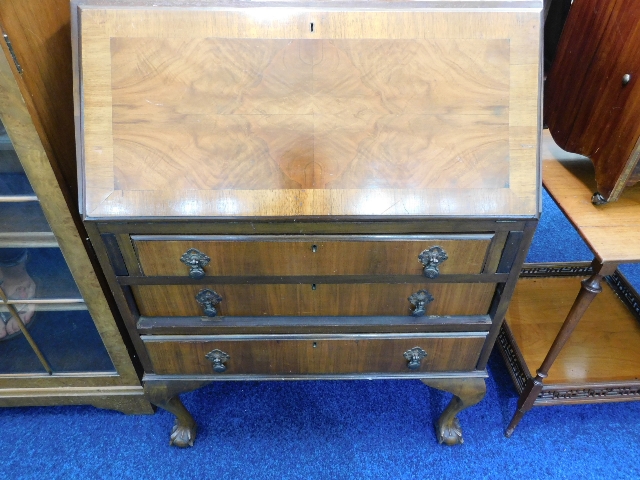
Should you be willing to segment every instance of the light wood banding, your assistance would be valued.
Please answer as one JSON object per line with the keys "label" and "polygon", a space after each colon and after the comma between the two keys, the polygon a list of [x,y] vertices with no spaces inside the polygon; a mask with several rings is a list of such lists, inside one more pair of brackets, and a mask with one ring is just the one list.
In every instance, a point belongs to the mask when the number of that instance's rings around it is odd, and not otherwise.
{"label": "light wood banding", "polygon": [[[155,374],[214,374],[212,363],[204,357],[209,352],[217,348],[231,357],[225,364],[227,371],[219,375],[248,374],[335,374],[392,372],[403,373],[418,372],[469,371],[474,369],[484,340],[484,335],[472,337],[430,337],[394,338],[371,338],[355,336],[351,339],[330,339],[309,337],[305,340],[288,340],[282,337],[276,340],[226,340],[223,336],[220,340],[146,341],[145,345],[152,360]],[[410,370],[403,355],[408,350],[418,346],[428,353],[417,370]]]}
{"label": "light wood banding", "polygon": [[179,261],[181,257],[189,248],[195,248],[212,259],[204,269],[206,276],[284,275],[399,275],[422,274],[423,265],[418,259],[419,253],[434,246],[441,246],[450,258],[439,265],[440,274],[477,274],[481,272],[492,235],[477,235],[456,238],[452,236],[404,238],[378,236],[374,237],[290,236],[268,237],[214,237],[179,240],[143,240],[133,239],[144,274],[148,276],[187,276],[190,269]]}

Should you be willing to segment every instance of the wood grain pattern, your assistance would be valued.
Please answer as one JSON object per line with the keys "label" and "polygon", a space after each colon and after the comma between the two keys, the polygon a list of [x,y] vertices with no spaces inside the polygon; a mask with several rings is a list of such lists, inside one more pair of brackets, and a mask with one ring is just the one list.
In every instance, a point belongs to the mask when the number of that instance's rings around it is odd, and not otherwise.
{"label": "wood grain pattern", "polygon": [[[230,355],[225,374],[332,374],[394,372],[398,373],[448,371],[473,371],[485,336],[465,338],[454,337],[393,338],[384,339],[359,338],[340,340],[317,338],[312,337],[307,340],[287,340],[285,336],[277,340],[230,341],[225,339],[204,341],[146,341],[145,345],[153,362],[155,374],[214,374],[212,363],[204,357],[210,350],[219,349]],[[410,370],[402,353],[417,346],[428,352],[418,369]]]}
{"label": "wood grain pattern", "polygon": [[[640,337],[640,324],[610,288],[603,283],[603,291],[595,298],[549,371],[545,384],[571,384],[591,382],[637,381],[640,368],[640,353],[637,347]],[[534,372],[541,364],[567,315],[580,289],[580,278],[576,277],[559,278],[520,278],[506,317],[510,329],[530,371]]]}
{"label": "wood grain pattern", "polygon": [[[577,3],[571,9],[560,40],[556,60],[545,84],[545,119],[556,142],[564,149],[590,157],[594,164],[598,191],[609,201],[617,200],[622,190],[633,178],[632,173],[638,162],[638,156],[631,155],[640,137],[640,126],[637,120],[640,109],[640,88],[637,84],[637,77],[640,72],[640,64],[637,45],[640,41],[640,7],[635,0],[586,0]],[[621,80],[624,74],[631,74],[631,82],[625,86]]]}
{"label": "wood grain pattern", "polygon": [[442,188],[502,188],[508,181],[508,113],[509,45],[507,40],[375,40],[193,39],[115,38],[111,40],[112,96],[115,185],[120,190],[202,189],[233,190],[308,188],[427,188],[435,184]]}
{"label": "wood grain pattern", "polygon": [[638,229],[640,222],[640,185],[636,185],[625,190],[617,202],[595,207],[590,200],[596,187],[593,167],[588,159],[562,150],[554,143],[549,134],[545,132],[543,142],[543,183],[558,205],[578,231],[589,247],[601,262],[636,262],[640,257],[640,245]]}
{"label": "wood grain pattern", "polygon": [[407,239],[389,237],[359,238],[347,237],[337,238],[329,236],[311,237],[288,236],[266,238],[254,237],[224,237],[217,240],[209,239],[198,239],[179,241],[155,241],[133,239],[144,274],[149,276],[168,275],[187,276],[190,269],[180,262],[180,258],[189,248],[195,248],[210,257],[211,261],[204,269],[206,275],[217,276],[262,275],[383,275],[422,274],[423,265],[417,258],[421,252],[434,246],[439,246],[445,250],[449,258],[441,264],[439,269],[441,274],[481,273],[491,236],[485,235],[475,239],[457,240],[450,236]]}
{"label": "wood grain pattern", "polygon": [[[87,214],[91,216],[404,215],[536,214],[536,169],[539,13],[515,1],[511,11],[421,11],[415,6],[384,4],[381,11],[358,11],[356,1],[341,12],[310,5],[299,11],[274,9],[272,21],[258,21],[251,8],[229,9],[124,9],[80,8],[82,54],[83,154],[86,171]],[[314,22],[314,32],[309,32],[309,18]]]}
{"label": "wood grain pattern", "polygon": [[206,288],[214,290],[224,299],[216,308],[219,316],[355,316],[410,315],[413,308],[407,299],[415,292],[424,288],[433,295],[434,301],[427,306],[426,315],[482,315],[487,313],[495,288],[495,284],[317,284],[314,291],[311,285],[288,284],[228,285],[177,285],[131,286],[142,316],[203,316],[203,309],[195,300],[196,293]]}

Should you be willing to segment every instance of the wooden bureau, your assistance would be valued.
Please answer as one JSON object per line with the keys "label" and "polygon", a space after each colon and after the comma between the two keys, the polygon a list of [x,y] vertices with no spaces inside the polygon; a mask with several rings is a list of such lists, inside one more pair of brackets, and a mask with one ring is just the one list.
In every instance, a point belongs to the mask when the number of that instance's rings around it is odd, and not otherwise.
{"label": "wooden bureau", "polygon": [[455,395],[436,425],[439,441],[454,445],[463,441],[456,413],[484,398],[487,363],[539,216],[540,183],[538,163],[541,1],[471,2],[344,2],[152,1],[78,0],[72,3],[78,152],[81,185],[80,202],[86,225],[145,370],[144,382],[149,401],[177,415],[170,443],[180,446],[193,445],[196,426],[177,395],[217,380],[412,378]]}

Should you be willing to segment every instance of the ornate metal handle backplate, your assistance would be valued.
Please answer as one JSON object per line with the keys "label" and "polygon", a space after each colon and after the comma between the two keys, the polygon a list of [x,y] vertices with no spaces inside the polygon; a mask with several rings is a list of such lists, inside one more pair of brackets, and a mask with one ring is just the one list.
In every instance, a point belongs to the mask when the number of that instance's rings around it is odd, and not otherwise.
{"label": "ornate metal handle backplate", "polygon": [[421,360],[428,355],[421,347],[415,347],[403,353],[404,356],[408,362],[407,367],[413,370],[418,369],[421,365]]}
{"label": "ornate metal handle backplate", "polygon": [[203,289],[197,294],[195,298],[198,303],[202,305],[205,315],[209,317],[214,317],[217,315],[217,311],[215,305],[219,304],[222,301],[222,297],[216,292],[212,290],[208,289]]}
{"label": "ornate metal handle backplate", "polygon": [[434,300],[433,296],[425,290],[420,290],[414,293],[409,297],[408,296],[408,301],[415,307],[411,314],[416,317],[423,316],[426,312],[426,306]]}
{"label": "ornate metal handle backplate", "polygon": [[211,259],[205,254],[194,248],[191,248],[184,253],[179,260],[190,268],[189,277],[193,279],[199,279],[205,277],[204,267],[209,264]]}
{"label": "ornate metal handle backplate", "polygon": [[230,356],[225,352],[218,349],[215,349],[205,355],[206,359],[212,362],[214,371],[220,373],[226,371],[227,367],[223,364],[230,360]]}
{"label": "ornate metal handle backplate", "polygon": [[439,276],[439,265],[448,259],[447,253],[439,246],[435,246],[421,252],[418,256],[419,261],[424,265],[423,274],[428,278],[435,278]]}

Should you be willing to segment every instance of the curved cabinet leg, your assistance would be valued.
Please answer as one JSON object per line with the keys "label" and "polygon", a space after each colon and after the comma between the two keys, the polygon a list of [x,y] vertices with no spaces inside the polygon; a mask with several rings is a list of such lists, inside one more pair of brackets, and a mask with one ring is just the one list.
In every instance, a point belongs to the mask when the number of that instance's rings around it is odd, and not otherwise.
{"label": "curved cabinet leg", "polygon": [[463,410],[480,402],[484,397],[486,393],[486,386],[484,378],[474,378],[446,379],[421,379],[427,386],[452,393],[454,396],[436,423],[436,432],[439,443],[444,443],[448,445],[454,445],[464,443],[462,432],[457,414]]}
{"label": "curved cabinet leg", "polygon": [[194,390],[207,384],[210,382],[168,381],[144,381],[144,387],[145,395],[151,403],[161,408],[170,412],[176,416],[176,420],[171,433],[170,440],[170,445],[181,447],[193,446],[196,436],[196,422],[180,400],[179,394]]}

